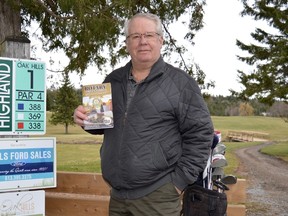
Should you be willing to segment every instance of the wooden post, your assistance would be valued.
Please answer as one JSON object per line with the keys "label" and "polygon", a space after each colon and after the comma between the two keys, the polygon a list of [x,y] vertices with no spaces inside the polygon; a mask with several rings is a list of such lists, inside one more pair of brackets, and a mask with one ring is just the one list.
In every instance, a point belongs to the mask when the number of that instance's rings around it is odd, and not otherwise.
{"label": "wooden post", "polygon": [[13,58],[26,59],[30,59],[30,40],[27,38],[23,36],[9,36],[5,38],[5,39],[0,45],[0,56],[4,57]]}
{"label": "wooden post", "polygon": [[[30,59],[30,43],[31,41],[27,38],[23,36],[7,36],[0,44],[0,57],[14,58],[25,59]],[[28,137],[28,135],[1,135],[0,138],[9,138]]]}

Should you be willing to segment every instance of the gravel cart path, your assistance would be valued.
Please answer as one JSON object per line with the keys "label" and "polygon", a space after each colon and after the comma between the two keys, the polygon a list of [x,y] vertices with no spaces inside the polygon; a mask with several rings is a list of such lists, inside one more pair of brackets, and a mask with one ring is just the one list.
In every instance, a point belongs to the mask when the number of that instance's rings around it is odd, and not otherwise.
{"label": "gravel cart path", "polygon": [[268,142],[263,144],[251,147],[240,149],[236,151],[236,154],[239,158],[241,162],[241,166],[237,172],[244,178],[248,181],[247,194],[247,201],[246,205],[247,211],[247,216],[288,216],[288,163],[273,157],[260,153],[259,150],[264,147],[273,143]]}

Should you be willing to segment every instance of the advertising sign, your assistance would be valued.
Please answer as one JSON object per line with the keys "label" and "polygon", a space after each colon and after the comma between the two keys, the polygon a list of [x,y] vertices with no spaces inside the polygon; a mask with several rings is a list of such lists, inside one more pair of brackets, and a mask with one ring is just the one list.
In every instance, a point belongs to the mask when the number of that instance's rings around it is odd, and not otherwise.
{"label": "advertising sign", "polygon": [[36,135],[45,134],[46,130],[46,72],[45,63],[37,61],[16,59],[0,58],[0,135]]}
{"label": "advertising sign", "polygon": [[2,194],[0,194],[0,216],[33,216],[44,216],[45,214],[45,191],[41,190],[40,191],[18,192],[14,192]]}
{"label": "advertising sign", "polygon": [[2,138],[0,142],[1,149],[0,154],[0,192],[5,191],[23,190],[56,187],[56,138],[23,138],[19,139],[15,138]]}

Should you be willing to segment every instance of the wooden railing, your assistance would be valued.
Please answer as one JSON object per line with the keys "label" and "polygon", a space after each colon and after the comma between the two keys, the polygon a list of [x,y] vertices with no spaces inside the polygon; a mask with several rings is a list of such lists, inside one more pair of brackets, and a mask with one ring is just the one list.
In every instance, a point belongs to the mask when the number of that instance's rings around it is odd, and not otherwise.
{"label": "wooden railing", "polygon": [[258,132],[250,131],[234,131],[230,130],[229,132],[228,130],[227,138],[229,142],[235,141],[242,142],[263,141],[265,141],[269,140],[269,134],[267,133]]}
{"label": "wooden railing", "polygon": [[[46,195],[45,206],[46,216],[83,216],[81,215],[90,216],[108,216],[109,194],[110,189],[109,188],[103,179],[101,174],[89,173],[61,172],[57,172],[57,188],[50,189],[46,189]],[[237,184],[229,186],[230,190],[226,192],[228,200],[228,205],[227,216],[244,216],[246,211],[245,207],[246,197],[246,181],[243,179],[238,179]]]}

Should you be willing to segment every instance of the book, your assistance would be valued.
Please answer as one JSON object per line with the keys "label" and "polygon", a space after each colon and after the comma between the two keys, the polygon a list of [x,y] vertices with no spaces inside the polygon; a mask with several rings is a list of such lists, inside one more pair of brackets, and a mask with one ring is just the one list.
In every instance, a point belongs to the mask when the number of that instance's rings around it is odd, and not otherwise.
{"label": "book", "polygon": [[84,85],[82,88],[82,99],[83,105],[86,109],[87,110],[88,120],[84,120],[84,129],[86,130],[99,129],[112,128],[114,127],[113,116],[112,103],[112,99],[111,84],[109,83],[102,83],[104,84],[100,84]]}

